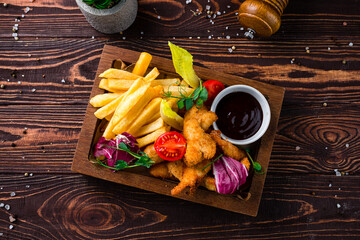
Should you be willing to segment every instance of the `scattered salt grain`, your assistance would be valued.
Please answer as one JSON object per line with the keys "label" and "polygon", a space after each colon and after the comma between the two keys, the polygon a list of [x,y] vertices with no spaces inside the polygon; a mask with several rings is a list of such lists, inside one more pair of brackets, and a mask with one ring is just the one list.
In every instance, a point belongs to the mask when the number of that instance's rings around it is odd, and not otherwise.
{"label": "scattered salt grain", "polygon": [[93,36],[90,38],[95,39],[95,37]]}
{"label": "scattered salt grain", "polygon": [[211,39],[213,37],[209,36],[208,35],[208,39]]}
{"label": "scattered salt grain", "polygon": [[227,26],[224,28],[227,30],[230,28]]}
{"label": "scattered salt grain", "polygon": [[13,33],[12,34],[13,37],[17,37],[18,35],[19,34],[15,32]]}
{"label": "scattered salt grain", "polygon": [[29,188],[30,188],[30,185],[27,185],[24,187]]}
{"label": "scattered salt grain", "polygon": [[30,173],[29,176],[33,176],[33,173]]}
{"label": "scattered salt grain", "polygon": [[11,192],[10,195],[12,197],[16,196],[16,193],[15,192]]}
{"label": "scattered salt grain", "polygon": [[18,81],[18,84],[21,84],[21,81]]}
{"label": "scattered salt grain", "polygon": [[341,176],[341,173],[337,170],[339,169],[334,169],[334,171],[336,175],[337,176]]}
{"label": "scattered salt grain", "polygon": [[220,16],[221,14],[220,10],[219,12],[218,10],[216,14]]}
{"label": "scattered salt grain", "polygon": [[226,35],[226,39],[230,39],[230,38],[229,34],[227,37]]}
{"label": "scattered salt grain", "polygon": [[6,204],[5,207],[6,210],[10,210],[10,205],[8,204]]}
{"label": "scattered salt grain", "polygon": [[244,27],[240,27],[240,30],[243,31],[244,29]]}
{"label": "scattered salt grain", "polygon": [[9,225],[9,228],[10,230],[14,228],[14,226],[13,225]]}
{"label": "scattered salt grain", "polygon": [[25,16],[23,13],[21,17],[24,18]]}
{"label": "scattered salt grain", "polygon": [[327,48],[330,52],[331,48],[330,47]]}
{"label": "scattered salt grain", "polygon": [[0,232],[0,236],[3,236],[3,234],[4,233]]}
{"label": "scattered salt grain", "polygon": [[30,7],[26,7],[24,11],[26,13],[27,13],[31,10]]}
{"label": "scattered salt grain", "polygon": [[193,0],[186,0],[186,4],[190,4],[192,1]]}
{"label": "scattered salt grain", "polygon": [[156,18],[161,19],[161,17],[159,16]]}
{"label": "scattered salt grain", "polygon": [[145,32],[140,32],[141,35],[145,34],[143,33]]}
{"label": "scattered salt grain", "polygon": [[16,220],[11,214],[9,217],[9,221],[12,223],[16,221]]}
{"label": "scattered salt grain", "polygon": [[37,90],[34,88],[30,91],[35,92]]}
{"label": "scattered salt grain", "polygon": [[298,146],[296,146],[295,150],[298,151],[300,150],[300,147]]}
{"label": "scattered salt grain", "polygon": [[337,195],[334,195],[334,197],[337,197]]}
{"label": "scattered salt grain", "polygon": [[351,43],[350,41],[349,46],[352,47],[353,45],[352,41]]}
{"label": "scattered salt grain", "polygon": [[338,202],[336,206],[338,207],[336,208],[338,208],[342,207],[341,206]]}
{"label": "scattered salt grain", "polygon": [[189,39],[192,39],[192,37],[189,37]]}
{"label": "scattered salt grain", "polygon": [[349,146],[349,144],[346,144],[345,147],[348,148]]}
{"label": "scattered salt grain", "polygon": [[205,8],[206,10],[210,10],[211,6],[210,8],[210,5],[206,5]]}
{"label": "scattered salt grain", "polygon": [[232,48],[228,48],[229,53],[232,53],[233,52]]}
{"label": "scattered salt grain", "polygon": [[236,17],[239,13],[237,12],[235,12]]}
{"label": "scattered salt grain", "polygon": [[329,187],[332,187],[332,184],[330,182]]}
{"label": "scattered salt grain", "polygon": [[64,83],[65,83],[65,79],[62,79],[61,82]]}
{"label": "scattered salt grain", "polygon": [[305,47],[305,50],[309,50],[309,47]]}
{"label": "scattered salt grain", "polygon": [[4,203],[0,203],[0,206],[1,208],[5,206],[5,204]]}
{"label": "scattered salt grain", "polygon": [[124,40],[126,40],[126,37],[121,38]]}

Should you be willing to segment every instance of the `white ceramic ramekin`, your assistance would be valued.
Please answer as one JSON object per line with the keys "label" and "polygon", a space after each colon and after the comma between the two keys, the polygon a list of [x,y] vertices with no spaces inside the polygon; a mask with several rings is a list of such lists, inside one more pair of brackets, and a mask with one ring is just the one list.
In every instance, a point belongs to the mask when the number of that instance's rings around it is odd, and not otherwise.
{"label": "white ceramic ramekin", "polygon": [[[263,116],[262,123],[259,129],[254,135],[249,138],[241,140],[232,139],[228,137],[221,133],[222,138],[230,142],[235,145],[247,147],[261,138],[266,131],[269,125],[271,117],[271,113],[269,105],[265,97],[256,89],[252,87],[245,85],[233,85],[226,88],[217,95],[213,102],[211,106],[211,111],[215,112],[218,104],[222,98],[231,93],[236,92],[242,92],[247,93],[253,96],[259,103],[262,110]],[[217,125],[214,121],[213,126],[215,130],[220,130]],[[236,104],[245,104],[243,103],[233,103]],[[217,116],[220,118],[222,116]]]}

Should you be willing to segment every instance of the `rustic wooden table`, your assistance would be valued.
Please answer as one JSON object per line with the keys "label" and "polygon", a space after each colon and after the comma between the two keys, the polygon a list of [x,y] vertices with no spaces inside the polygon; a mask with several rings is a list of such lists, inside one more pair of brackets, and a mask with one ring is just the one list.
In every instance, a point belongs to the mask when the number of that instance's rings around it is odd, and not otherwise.
{"label": "rustic wooden table", "polygon": [[[285,12],[280,30],[270,38],[250,40],[244,39],[235,13],[242,1],[232,0],[201,0],[192,2],[163,0],[140,0],[138,17],[132,27],[122,34],[104,35],[92,29],[72,0],[53,1],[43,0],[8,0],[6,8],[0,5],[0,83],[5,86],[0,92],[0,239],[236,239],[360,239],[360,144],[360,3],[356,0],[341,1],[331,0],[291,0]],[[168,39],[193,53],[196,65],[284,87],[286,92],[258,216],[254,218],[84,176],[70,171],[71,165],[102,48],[107,44],[138,51],[146,51],[154,55],[169,58]],[[222,12],[212,24],[203,15],[195,16],[192,11],[204,9],[207,4]],[[18,24],[18,41],[12,37],[12,27]],[[227,50],[233,46],[237,48],[231,53]],[[341,176],[336,176],[336,168]]]}

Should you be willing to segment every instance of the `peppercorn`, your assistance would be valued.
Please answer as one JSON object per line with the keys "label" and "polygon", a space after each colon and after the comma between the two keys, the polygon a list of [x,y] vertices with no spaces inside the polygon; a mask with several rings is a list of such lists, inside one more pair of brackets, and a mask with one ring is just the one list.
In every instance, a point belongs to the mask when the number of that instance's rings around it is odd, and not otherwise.
{"label": "peppercorn", "polygon": [[16,144],[14,143],[11,144],[12,147],[16,147]]}
{"label": "peppercorn", "polygon": [[5,85],[3,84],[1,84],[0,87],[1,89],[5,89]]}

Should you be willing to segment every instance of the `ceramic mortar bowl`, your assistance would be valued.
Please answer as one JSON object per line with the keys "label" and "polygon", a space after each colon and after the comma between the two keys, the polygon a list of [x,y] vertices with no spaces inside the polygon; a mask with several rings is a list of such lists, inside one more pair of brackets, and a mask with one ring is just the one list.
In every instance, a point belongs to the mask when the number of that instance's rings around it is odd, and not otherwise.
{"label": "ceramic mortar bowl", "polygon": [[97,9],[90,6],[85,3],[81,0],[76,0],[77,4],[87,20],[90,24],[93,27],[100,32],[108,34],[119,33],[125,30],[135,21],[137,13],[138,7],[138,0],[122,0],[117,4],[113,7],[108,9]]}
{"label": "ceramic mortar bowl", "polygon": [[[242,92],[247,93],[254,97],[260,105],[262,111],[263,117],[261,125],[258,131],[252,136],[246,139],[241,140],[233,139],[228,137],[221,133],[222,138],[230,142],[235,145],[243,147],[248,147],[255,142],[261,138],[266,131],[269,125],[271,117],[271,113],[269,105],[265,97],[256,89],[252,87],[245,85],[234,85],[226,88],[217,95],[213,102],[211,106],[211,111],[216,112],[216,109],[220,101],[226,96],[231,93],[238,92]],[[217,125],[214,121],[213,126],[215,130],[220,130]],[[245,104],[243,103],[233,103],[236,104]],[[218,116],[219,118],[222,116]]]}

